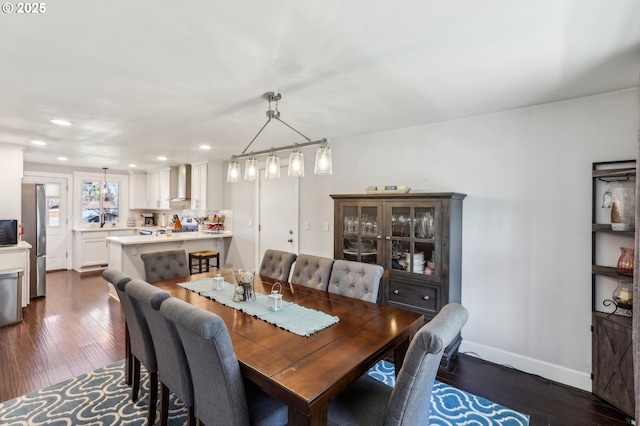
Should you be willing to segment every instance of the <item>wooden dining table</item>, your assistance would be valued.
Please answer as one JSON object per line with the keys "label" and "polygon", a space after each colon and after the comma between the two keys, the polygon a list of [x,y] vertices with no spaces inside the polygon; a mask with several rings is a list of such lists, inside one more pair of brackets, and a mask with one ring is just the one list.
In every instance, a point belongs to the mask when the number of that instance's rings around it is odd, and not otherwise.
{"label": "wooden dining table", "polygon": [[[391,351],[397,372],[402,364],[411,339],[424,322],[423,315],[391,307],[359,300],[294,284],[284,283],[282,292],[284,300],[337,317],[340,321],[307,337],[298,335],[181,287],[178,283],[212,277],[214,273],[206,273],[153,283],[171,295],[222,317],[227,326],[244,378],[254,383],[264,391],[288,405],[288,425],[327,425],[328,403]],[[271,293],[274,280],[256,275],[254,281],[255,292]],[[234,282],[232,270],[222,270],[226,282]]]}

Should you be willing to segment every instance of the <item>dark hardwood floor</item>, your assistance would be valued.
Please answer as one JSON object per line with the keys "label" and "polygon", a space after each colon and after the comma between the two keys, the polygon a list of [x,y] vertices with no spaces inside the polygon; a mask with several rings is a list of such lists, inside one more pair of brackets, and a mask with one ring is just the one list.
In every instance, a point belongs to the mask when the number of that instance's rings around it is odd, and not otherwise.
{"label": "dark hardwood floor", "polygon": [[[109,297],[107,284],[99,274],[80,274],[74,271],[55,271],[47,274],[47,297],[33,300],[23,312],[24,322],[0,328],[0,401],[5,401],[116,361],[124,358],[124,318],[118,302]],[[606,405],[588,393],[561,385],[505,367],[489,363],[467,355],[459,355],[452,372],[440,371],[438,380],[511,408],[530,415],[532,425],[591,425],[614,426],[627,424],[625,415]]]}

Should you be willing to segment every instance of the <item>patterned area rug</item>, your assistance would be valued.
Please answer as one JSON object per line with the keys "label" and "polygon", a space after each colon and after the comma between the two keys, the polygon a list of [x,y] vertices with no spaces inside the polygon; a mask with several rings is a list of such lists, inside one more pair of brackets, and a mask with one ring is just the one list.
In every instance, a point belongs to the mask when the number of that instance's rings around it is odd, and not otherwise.
{"label": "patterned area rug", "polygon": [[[136,403],[131,402],[131,388],[124,383],[124,360],[108,366],[46,388],[0,404],[0,425],[7,426],[56,426],[89,425],[94,426],[123,425],[142,426],[147,425],[146,416],[148,400],[148,378],[143,368],[143,373],[140,397]],[[430,422],[435,425],[492,425],[513,426],[528,425],[529,421],[527,416],[436,381],[433,392]],[[391,386],[394,384],[393,365],[382,360],[370,370],[369,375]],[[169,425],[176,426],[186,424],[186,409],[179,400],[171,396],[169,410]]]}

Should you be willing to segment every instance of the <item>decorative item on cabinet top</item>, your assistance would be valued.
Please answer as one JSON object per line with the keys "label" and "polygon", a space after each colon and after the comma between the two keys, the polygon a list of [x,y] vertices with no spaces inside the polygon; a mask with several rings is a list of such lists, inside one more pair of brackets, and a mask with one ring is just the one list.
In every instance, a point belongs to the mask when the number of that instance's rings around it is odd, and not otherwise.
{"label": "decorative item on cabinet top", "polygon": [[387,186],[370,186],[366,188],[365,192],[368,194],[383,194],[406,193],[410,192],[411,188],[407,186],[403,185],[389,185]]}
{"label": "decorative item on cabinet top", "polygon": [[621,254],[618,260],[616,269],[618,274],[632,277],[634,273],[634,264],[635,250],[632,248],[620,247]]}
{"label": "decorative item on cabinet top", "polygon": [[634,189],[620,186],[613,189],[611,197],[612,197],[611,214],[611,225],[613,230],[618,231],[633,231],[635,228],[635,195],[633,190]]}

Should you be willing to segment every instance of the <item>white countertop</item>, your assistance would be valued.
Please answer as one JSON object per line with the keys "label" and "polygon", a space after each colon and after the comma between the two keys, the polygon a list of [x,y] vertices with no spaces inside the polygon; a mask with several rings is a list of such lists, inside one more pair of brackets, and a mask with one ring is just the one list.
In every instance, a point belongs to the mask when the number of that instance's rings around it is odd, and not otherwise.
{"label": "white countertop", "polygon": [[19,241],[17,245],[4,246],[0,246],[0,252],[5,251],[25,250],[28,249],[32,248],[32,245],[25,241]]}
{"label": "white countertop", "polygon": [[108,237],[107,240],[111,243],[123,245],[151,244],[158,243],[188,241],[208,239],[215,239],[228,238],[232,237],[232,233],[218,233],[196,232],[184,232],[180,233],[173,233],[171,237],[164,235],[155,236],[151,235],[128,236],[120,237]]}
{"label": "white countertop", "polygon": [[93,227],[73,228],[73,231],[78,232],[89,232],[108,231],[131,230],[137,230],[141,228],[146,229],[145,227],[141,227],[135,226],[137,227],[114,226],[107,225],[101,229],[99,226]]}

